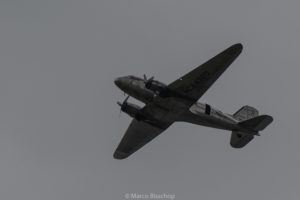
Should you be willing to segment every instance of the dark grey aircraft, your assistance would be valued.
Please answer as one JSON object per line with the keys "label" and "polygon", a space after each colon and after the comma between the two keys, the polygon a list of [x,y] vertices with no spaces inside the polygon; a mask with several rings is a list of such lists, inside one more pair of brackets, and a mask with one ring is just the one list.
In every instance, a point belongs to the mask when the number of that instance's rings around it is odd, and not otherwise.
{"label": "dark grey aircraft", "polygon": [[[115,80],[115,84],[123,91],[129,95],[123,103],[118,102],[122,111],[133,117],[133,119],[114,154],[114,158],[118,159],[122,159],[126,158],[149,142],[169,127],[173,122],[181,121],[225,130],[232,131],[230,143],[233,148],[242,148],[247,144],[266,127],[273,121],[273,117],[266,115],[258,115],[258,110],[249,106],[244,106],[232,115],[224,113],[214,108],[207,104],[202,104],[197,101],[210,87],[237,57],[242,51],[242,44],[235,44],[222,52],[205,63],[183,76],[168,85],[163,84],[152,77],[147,79],[145,74],[143,79],[133,76],[120,77]],[[137,105],[127,102],[130,95],[146,104],[142,108]]]}

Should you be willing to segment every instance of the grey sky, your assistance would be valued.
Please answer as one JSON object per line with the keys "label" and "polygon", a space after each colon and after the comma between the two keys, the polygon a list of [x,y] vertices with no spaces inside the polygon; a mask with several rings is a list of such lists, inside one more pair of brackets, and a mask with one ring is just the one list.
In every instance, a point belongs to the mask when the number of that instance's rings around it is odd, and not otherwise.
{"label": "grey sky", "polygon": [[[1,0],[0,5],[0,189],[1,200],[41,200],[124,199],[124,193],[174,193],[177,199],[234,200],[273,199],[299,199],[300,177],[299,97],[300,8],[300,2],[295,0],[280,1],[276,0],[203,0],[199,1],[159,0],[84,0],[54,0],[50,1],[32,0]],[[160,136],[126,160],[114,160],[112,155],[131,119],[125,113],[119,118],[119,108],[115,102],[124,99],[123,93],[114,86],[113,81],[116,77],[129,74],[155,76],[158,80],[168,83],[192,69],[231,45],[240,41],[244,46],[242,54],[207,93],[200,100],[231,114],[244,105],[250,105],[274,117],[274,122],[244,149],[232,149],[229,144],[230,133],[214,129],[183,123],[176,123]]]}

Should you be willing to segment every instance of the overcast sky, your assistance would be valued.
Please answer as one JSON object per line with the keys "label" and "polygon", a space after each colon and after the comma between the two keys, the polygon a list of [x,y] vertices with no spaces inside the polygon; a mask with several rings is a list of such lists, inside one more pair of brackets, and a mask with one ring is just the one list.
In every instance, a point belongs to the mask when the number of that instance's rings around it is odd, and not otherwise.
{"label": "overcast sky", "polygon": [[[7,200],[42,200],[125,199],[125,193],[151,194],[173,194],[178,199],[192,200],[196,199],[207,200],[300,199],[300,135],[299,130],[300,38],[300,1],[294,0],[184,0],[53,0],[49,1],[35,0],[0,0],[0,198]],[[233,113],[245,104],[258,108],[261,114],[268,114],[274,116],[274,122],[243,149],[234,149],[229,146],[230,132],[223,131],[185,123],[176,123],[156,139],[125,160],[113,160],[113,153],[132,118],[124,114],[119,115],[119,106],[115,103],[124,99],[123,93],[112,82],[117,76],[132,75],[141,76],[145,73],[167,84],[196,67],[231,45],[240,42],[245,46],[242,54],[199,101],[208,103],[224,112]]]}

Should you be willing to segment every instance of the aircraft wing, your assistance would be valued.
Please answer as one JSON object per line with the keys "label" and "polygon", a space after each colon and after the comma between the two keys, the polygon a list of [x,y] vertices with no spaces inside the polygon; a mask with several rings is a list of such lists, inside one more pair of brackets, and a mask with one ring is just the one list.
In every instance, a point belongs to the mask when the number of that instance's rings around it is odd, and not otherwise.
{"label": "aircraft wing", "polygon": [[188,102],[189,106],[196,102],[220,76],[237,57],[241,53],[242,49],[242,44],[235,44],[214,57],[195,69],[173,82],[167,86],[168,91],[179,96],[189,100]]}
{"label": "aircraft wing", "polygon": [[153,122],[139,121],[135,119],[133,119],[122,139],[116,150],[114,154],[114,158],[118,159],[122,159],[126,158],[139,149],[149,142],[169,127],[172,123]]}

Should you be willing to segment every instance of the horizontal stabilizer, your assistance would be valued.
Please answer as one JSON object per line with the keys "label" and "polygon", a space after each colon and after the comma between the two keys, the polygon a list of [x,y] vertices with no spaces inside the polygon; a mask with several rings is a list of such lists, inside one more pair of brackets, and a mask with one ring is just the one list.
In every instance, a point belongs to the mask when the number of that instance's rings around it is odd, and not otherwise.
{"label": "horizontal stabilizer", "polygon": [[262,115],[255,117],[241,122],[238,124],[242,127],[246,128],[250,129],[249,128],[255,131],[260,131],[266,128],[273,120],[274,119],[270,116],[266,115]]}

